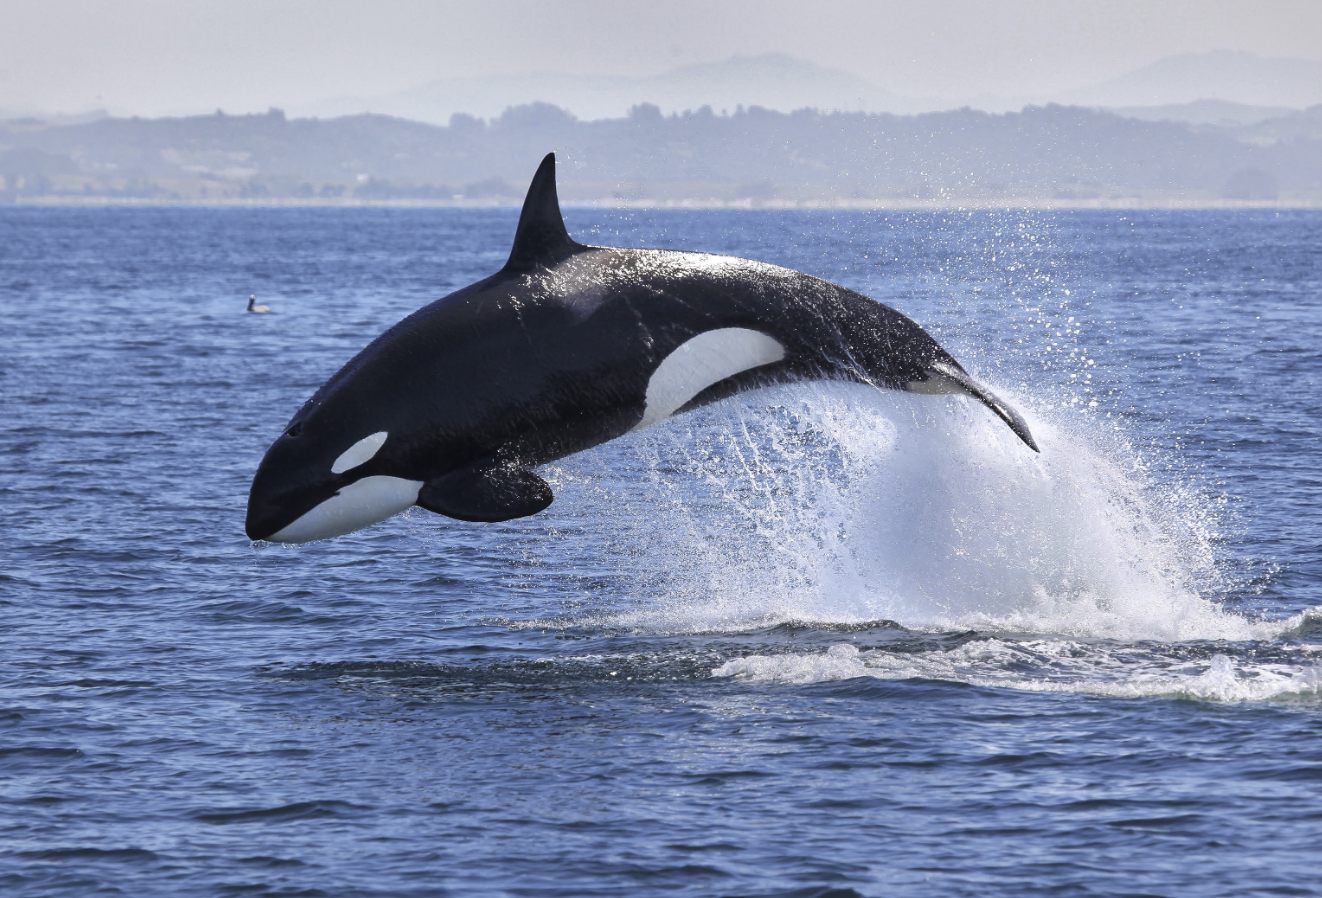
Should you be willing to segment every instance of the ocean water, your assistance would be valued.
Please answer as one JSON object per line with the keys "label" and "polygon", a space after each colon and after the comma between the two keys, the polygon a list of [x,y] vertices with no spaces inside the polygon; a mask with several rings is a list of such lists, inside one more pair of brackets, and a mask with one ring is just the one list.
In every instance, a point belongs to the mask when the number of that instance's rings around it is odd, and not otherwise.
{"label": "ocean water", "polygon": [[[267,445],[315,388],[380,331],[417,307],[500,268],[516,223],[513,210],[8,209],[0,209],[0,887],[7,896],[854,895],[1302,895],[1322,893],[1322,398],[1322,214],[1303,212],[834,213],[567,210],[569,229],[586,242],[720,251],[798,268],[856,288],[911,315],[1028,417],[1043,451],[1034,456],[981,407],[959,398],[901,395],[849,384],[807,384],[750,393],[542,469],[558,499],[543,515],[499,525],[462,524],[415,510],[357,534],[299,547],[250,544],[242,528],[248,482]],[[275,312],[244,314],[250,292]]]}

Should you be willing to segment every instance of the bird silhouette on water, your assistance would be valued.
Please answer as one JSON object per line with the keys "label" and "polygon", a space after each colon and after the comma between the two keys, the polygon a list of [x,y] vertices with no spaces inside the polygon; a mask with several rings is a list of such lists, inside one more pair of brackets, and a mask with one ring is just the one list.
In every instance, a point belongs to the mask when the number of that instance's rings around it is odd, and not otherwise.
{"label": "bird silhouette on water", "polygon": [[247,311],[250,313],[267,313],[271,311],[267,305],[261,305],[255,304],[256,298],[255,294],[250,296],[247,307]]}

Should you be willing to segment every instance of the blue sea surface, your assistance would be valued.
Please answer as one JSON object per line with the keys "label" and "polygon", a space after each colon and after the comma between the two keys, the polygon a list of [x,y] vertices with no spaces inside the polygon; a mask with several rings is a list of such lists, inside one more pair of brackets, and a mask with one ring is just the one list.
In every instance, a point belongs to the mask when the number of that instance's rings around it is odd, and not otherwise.
{"label": "blue sea surface", "polygon": [[[855,288],[910,315],[1028,417],[1043,451],[1035,456],[981,406],[959,397],[905,395],[831,382],[758,390],[542,468],[558,499],[537,517],[493,525],[454,522],[417,509],[358,533],[305,546],[252,545],[242,531],[248,484],[265,449],[315,388],[392,322],[503,265],[517,218],[515,210],[3,208],[0,217],[0,893],[7,896],[856,895],[1322,895],[1322,213],[1295,211],[860,212],[567,210],[570,232],[587,243],[719,251],[800,269]],[[250,292],[274,312],[244,314]]]}

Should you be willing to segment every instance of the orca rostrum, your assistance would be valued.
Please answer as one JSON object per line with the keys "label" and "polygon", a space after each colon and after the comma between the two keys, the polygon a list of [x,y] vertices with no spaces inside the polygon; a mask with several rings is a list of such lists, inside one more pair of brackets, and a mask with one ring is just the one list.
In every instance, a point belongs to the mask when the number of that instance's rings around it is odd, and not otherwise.
{"label": "orca rostrum", "polygon": [[533,515],[553,502],[552,490],[533,468],[747,389],[799,379],[845,379],[897,390],[970,395],[991,409],[1031,449],[1038,450],[1022,416],[974,379],[913,320],[856,292],[797,271],[740,258],[681,251],[592,247],[575,242],[566,231],[558,204],[553,153],[542,161],[527,194],[508,261],[499,272],[422,308],[380,335],[319,389],[299,411],[264,456],[251,487],[245,528],[250,539],[297,543],[349,533],[416,505],[459,520],[493,522]]}

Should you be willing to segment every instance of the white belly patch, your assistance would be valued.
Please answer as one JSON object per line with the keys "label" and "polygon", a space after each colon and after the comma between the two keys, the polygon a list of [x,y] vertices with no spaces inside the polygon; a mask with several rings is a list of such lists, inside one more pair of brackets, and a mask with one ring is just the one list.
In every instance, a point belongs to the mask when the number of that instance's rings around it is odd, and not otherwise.
{"label": "white belly patch", "polygon": [[685,342],[663,360],[651,377],[647,386],[645,413],[636,430],[658,423],[671,415],[708,387],[738,373],[783,360],[785,356],[784,346],[768,335],[750,329],[738,328],[723,328],[702,333]]}
{"label": "white belly patch", "polygon": [[386,519],[415,504],[423,482],[382,475],[365,477],[341,489],[332,497],[321,503],[269,538],[272,542],[301,543],[333,537],[354,531]]}

